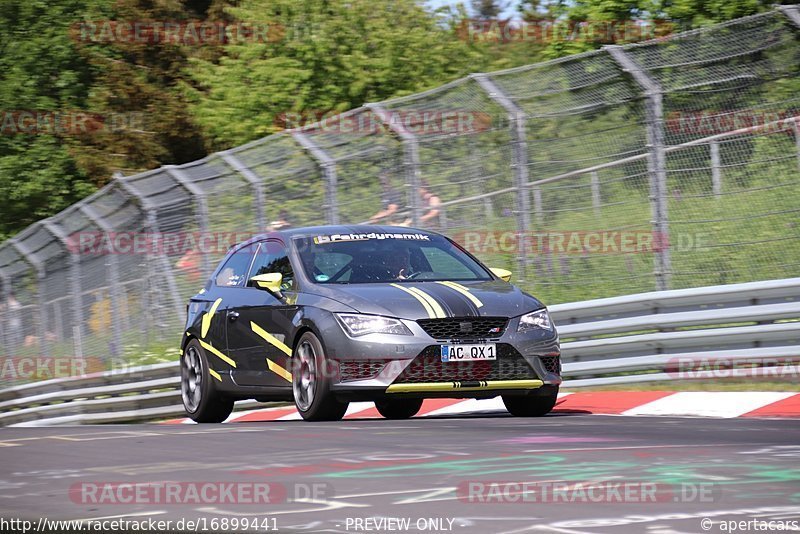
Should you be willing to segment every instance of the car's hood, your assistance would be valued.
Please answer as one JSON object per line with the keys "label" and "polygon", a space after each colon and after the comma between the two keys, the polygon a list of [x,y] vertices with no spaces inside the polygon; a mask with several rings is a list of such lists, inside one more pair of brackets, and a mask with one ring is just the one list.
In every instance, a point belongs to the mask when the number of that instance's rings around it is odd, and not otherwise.
{"label": "car's hood", "polygon": [[443,282],[420,281],[414,282],[355,284],[319,284],[315,286],[315,293],[343,303],[362,313],[382,315],[414,320],[441,317],[497,316],[514,317],[544,307],[538,300],[510,284],[500,281],[464,282]]}

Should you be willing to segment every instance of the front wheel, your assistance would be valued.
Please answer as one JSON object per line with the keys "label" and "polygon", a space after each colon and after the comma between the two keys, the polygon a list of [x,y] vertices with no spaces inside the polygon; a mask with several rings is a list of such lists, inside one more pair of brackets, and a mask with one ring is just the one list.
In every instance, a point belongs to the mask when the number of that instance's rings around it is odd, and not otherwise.
{"label": "front wheel", "polygon": [[385,399],[376,401],[375,402],[376,409],[384,418],[396,420],[401,419],[407,419],[412,417],[418,413],[423,403],[423,399]]}
{"label": "front wheel", "polygon": [[292,376],[292,386],[295,403],[298,411],[304,420],[311,421],[327,421],[340,420],[344,415],[350,403],[338,401],[331,391],[331,379],[325,371],[327,367],[322,345],[318,338],[311,332],[306,332],[301,337],[296,347]]}
{"label": "front wheel", "polygon": [[551,412],[556,403],[558,394],[558,387],[555,390],[545,395],[532,396],[502,396],[503,402],[510,414],[519,417],[541,417]]}
{"label": "front wheel", "polygon": [[196,339],[192,339],[187,345],[181,360],[181,395],[185,410],[188,416],[197,423],[221,423],[233,412],[234,400],[221,394],[215,390],[209,371],[209,363],[204,351]]}

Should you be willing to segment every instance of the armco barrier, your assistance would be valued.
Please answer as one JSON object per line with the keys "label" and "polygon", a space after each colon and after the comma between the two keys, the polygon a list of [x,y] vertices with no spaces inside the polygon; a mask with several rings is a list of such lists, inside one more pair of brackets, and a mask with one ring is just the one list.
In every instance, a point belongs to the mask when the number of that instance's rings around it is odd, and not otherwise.
{"label": "armco barrier", "polygon": [[[758,372],[778,363],[797,377],[798,365],[785,365],[800,357],[800,278],[648,293],[552,306],[550,311],[562,337],[562,360],[566,388],[670,380],[719,379],[719,371],[698,369],[687,373],[676,372],[676,361],[753,361],[752,369]],[[183,415],[179,391],[178,362],[148,366],[72,379],[54,379],[0,390],[0,425],[19,424],[33,425],[110,423],[146,421]],[[252,400],[237,403],[237,409],[247,409],[261,405]]]}

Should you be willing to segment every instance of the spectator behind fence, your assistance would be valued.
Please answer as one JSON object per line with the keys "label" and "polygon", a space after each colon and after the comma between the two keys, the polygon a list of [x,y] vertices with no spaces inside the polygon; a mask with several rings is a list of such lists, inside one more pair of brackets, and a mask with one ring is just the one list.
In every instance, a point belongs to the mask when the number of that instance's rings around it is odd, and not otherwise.
{"label": "spectator behind fence", "polygon": [[276,231],[289,228],[293,225],[288,210],[283,209],[279,212],[279,216],[277,220],[271,222],[268,229],[270,231]]}
{"label": "spectator behind fence", "polygon": [[382,221],[386,224],[392,224],[396,222],[396,217],[402,205],[402,194],[395,188],[391,184],[386,173],[382,172],[379,176],[379,180],[382,188],[381,197],[381,209],[367,221],[371,224],[376,224]]}
{"label": "spectator behind fence", "polygon": [[182,273],[186,275],[188,281],[193,282],[198,282],[201,278],[201,256],[199,251],[192,249],[186,252],[176,263],[175,265]]}
{"label": "spectator behind fence", "polygon": [[[441,213],[440,207],[442,203],[440,198],[431,192],[427,184],[423,184],[418,190],[418,194],[422,203],[423,208],[425,211],[418,221],[418,226],[436,230],[440,228],[440,222],[439,218]],[[408,218],[399,226],[410,226],[413,222],[413,218]]]}

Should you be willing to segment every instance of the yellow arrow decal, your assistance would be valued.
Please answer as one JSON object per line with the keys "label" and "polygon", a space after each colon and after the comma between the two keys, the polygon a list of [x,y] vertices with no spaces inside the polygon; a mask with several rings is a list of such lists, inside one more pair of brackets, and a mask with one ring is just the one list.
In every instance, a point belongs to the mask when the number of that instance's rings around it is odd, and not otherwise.
{"label": "yellow arrow decal", "polygon": [[290,382],[292,381],[292,377],[291,373],[273,361],[269,359],[267,359],[268,368],[273,372],[285,379],[285,380]]}
{"label": "yellow arrow decal", "polygon": [[230,365],[235,368],[236,366],[236,362],[218,350],[208,343],[207,343],[202,340],[198,340],[202,347],[208,351],[221,359]]}
{"label": "yellow arrow decal", "polygon": [[210,328],[211,321],[223,299],[218,298],[213,304],[209,311],[203,315],[201,322],[201,337],[205,338]]}
{"label": "yellow arrow decal", "polygon": [[267,332],[262,328],[255,323],[251,321],[250,325],[253,332],[266,341],[270,344],[276,347],[286,354],[291,357],[292,356],[292,352],[291,348],[286,345],[271,334]]}

